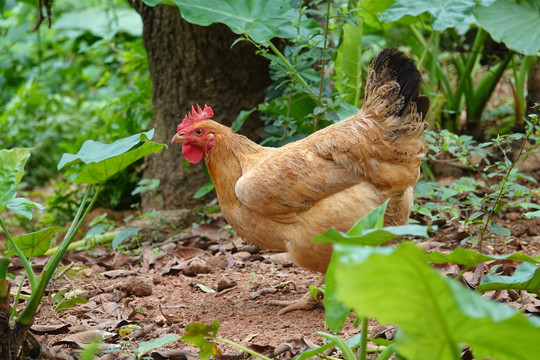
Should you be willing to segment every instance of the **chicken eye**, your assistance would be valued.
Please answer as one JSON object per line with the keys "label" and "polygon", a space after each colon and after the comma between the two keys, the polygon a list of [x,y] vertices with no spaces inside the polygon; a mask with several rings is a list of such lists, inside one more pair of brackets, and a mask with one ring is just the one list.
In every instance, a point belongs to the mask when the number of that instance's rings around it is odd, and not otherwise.
{"label": "chicken eye", "polygon": [[203,133],[203,129],[199,128],[200,129],[196,129],[195,132],[196,135],[201,136]]}

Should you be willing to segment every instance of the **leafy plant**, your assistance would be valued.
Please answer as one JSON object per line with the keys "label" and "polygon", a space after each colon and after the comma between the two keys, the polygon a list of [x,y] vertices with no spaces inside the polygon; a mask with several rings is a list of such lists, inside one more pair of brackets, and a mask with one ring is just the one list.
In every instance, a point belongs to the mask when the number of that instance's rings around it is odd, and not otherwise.
{"label": "leafy plant", "polygon": [[[85,142],[77,154],[65,154],[58,165],[59,169],[74,163],[84,163],[79,169],[74,181],[87,184],[85,193],[69,229],[57,228],[46,229],[35,233],[12,238],[0,217],[0,226],[6,235],[7,243],[0,245],[0,303],[7,305],[1,308],[0,318],[8,320],[17,316],[13,326],[7,321],[0,323],[0,332],[4,335],[0,344],[0,356],[10,358],[17,357],[26,332],[30,327],[47,286],[60,261],[96,200],[103,183],[116,173],[145,155],[161,151],[164,145],[152,142],[153,130],[143,133],[137,134],[110,144],[103,144],[92,141]],[[11,150],[0,150],[1,165],[0,172],[0,186],[2,193],[0,200],[0,213],[16,199],[18,205],[25,204],[24,200],[16,198],[17,188],[22,178],[25,165],[32,149],[20,148]],[[10,285],[6,278],[11,255],[16,255],[23,264],[32,291],[29,300],[19,313],[13,308],[9,308]],[[46,252],[54,234],[67,230],[66,234],[39,275],[35,274],[31,266],[30,257],[42,255]],[[27,209],[11,208],[15,211],[24,212]]]}

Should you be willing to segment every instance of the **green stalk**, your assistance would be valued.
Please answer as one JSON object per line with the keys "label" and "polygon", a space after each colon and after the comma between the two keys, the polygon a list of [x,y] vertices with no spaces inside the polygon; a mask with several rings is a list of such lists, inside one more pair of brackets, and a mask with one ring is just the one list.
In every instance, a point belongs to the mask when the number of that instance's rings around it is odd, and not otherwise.
{"label": "green stalk", "polygon": [[[111,242],[120,231],[115,231],[113,232],[107,233],[96,236],[89,239],[85,239],[73,242],[69,245],[66,251],[74,250],[81,247],[87,245],[90,241],[92,244],[92,246],[102,245]],[[60,246],[51,248],[43,255],[49,256],[53,255],[57,251]]]}
{"label": "green stalk", "polygon": [[387,360],[389,359],[391,355],[395,353],[395,344],[391,344],[383,350],[377,358],[377,360]]}
{"label": "green stalk", "polygon": [[[327,7],[325,27],[324,36],[324,40],[322,54],[321,65],[321,69],[319,89],[319,93],[317,97],[317,107],[321,107],[322,96],[324,85],[324,77],[326,61],[325,58],[327,47],[328,34],[329,22],[331,6],[332,1],[327,1]],[[315,115],[314,121],[313,128],[314,126],[313,132],[317,131],[319,119],[319,113]]]}
{"label": "green stalk", "polygon": [[[435,75],[437,67],[438,63],[438,59],[440,43],[440,34],[437,30],[437,32],[434,32],[432,58],[431,68],[430,73]],[[430,76],[430,81],[429,79],[431,89],[434,89],[437,78],[436,76]]]}
{"label": "green stalk", "polygon": [[282,61],[289,71],[287,72],[291,77],[295,79],[311,94],[315,97],[318,95],[313,92],[308,84],[302,77],[294,68],[293,66],[281,52],[270,42],[268,42],[268,46],[281,61]]}
{"label": "green stalk", "polygon": [[261,354],[255,351],[245,347],[241,345],[226,339],[215,337],[215,339],[219,341],[234,347],[246,353],[264,360],[272,360],[272,359]]}
{"label": "green stalk", "polygon": [[475,64],[480,53],[484,43],[487,37],[487,32],[486,32],[480,28],[478,28],[476,36],[465,66],[464,71],[460,75],[459,79],[453,100],[450,104],[450,110],[454,111],[456,115],[455,123],[454,126],[457,130],[459,126],[459,118],[458,114],[463,96],[465,90],[471,93],[472,89],[465,89],[465,85],[468,84],[470,88],[472,85],[472,70]]}
{"label": "green stalk", "polygon": [[78,210],[68,231],[58,249],[49,260],[38,278],[37,290],[32,289],[32,293],[30,299],[18,317],[18,322],[24,325],[29,324],[33,321],[36,312],[46,288],[56,268],[61,260],[74,236],[82,224],[96,200],[100,190],[100,188],[97,189],[89,205],[85,208],[89,195],[95,187],[91,184],[87,189],[84,195]]}
{"label": "green stalk", "polygon": [[38,286],[35,274],[32,269],[30,262],[26,258],[22,251],[18,246],[11,236],[9,232],[3,222],[0,218],[0,226],[3,230],[8,240],[15,251],[17,255],[20,259],[26,272],[27,272],[32,292]]}
{"label": "green stalk", "polygon": [[367,354],[367,343],[368,323],[368,317],[364,317],[360,320],[362,321],[360,339],[359,360],[366,360]]}
{"label": "green stalk", "polygon": [[7,269],[10,263],[9,259],[6,258],[2,256],[0,259],[0,280],[5,280],[5,279],[7,275]]}
{"label": "green stalk", "polygon": [[[48,283],[60,261],[67,250],[73,238],[79,229],[88,214],[93,206],[95,202],[100,191],[100,188],[97,189],[93,197],[82,216],[81,214],[87,201],[88,196],[95,186],[89,185],[76,215],[72,223],[68,232],[64,238],[58,249],[52,256],[47,263],[45,267],[48,271],[48,277],[44,279],[47,284]],[[40,281],[43,280],[42,276],[40,274]]]}
{"label": "green stalk", "polygon": [[526,132],[526,135],[522,143],[521,147],[517,156],[510,166],[507,170],[505,176],[502,181],[502,184],[495,202],[491,208],[488,217],[480,234],[479,239],[479,251],[481,251],[485,233],[489,225],[492,221],[497,206],[501,200],[505,190],[506,190],[510,175],[513,169],[522,156],[526,145],[530,137],[535,130],[536,123],[538,122],[538,118],[535,123],[533,123],[529,131]]}
{"label": "green stalk", "polygon": [[356,358],[353,352],[345,342],[344,340],[337,336],[322,332],[317,332],[316,335],[327,339],[336,344],[342,352],[343,355],[346,360],[356,360]]}

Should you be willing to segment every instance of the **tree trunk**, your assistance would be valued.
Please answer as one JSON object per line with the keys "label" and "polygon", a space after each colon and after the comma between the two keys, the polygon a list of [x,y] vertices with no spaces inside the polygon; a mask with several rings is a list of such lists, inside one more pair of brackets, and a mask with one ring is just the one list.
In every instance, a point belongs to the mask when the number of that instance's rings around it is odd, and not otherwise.
{"label": "tree trunk", "polygon": [[[240,111],[255,108],[264,98],[264,91],[270,82],[267,61],[261,57],[256,55],[254,46],[246,42],[237,43],[231,50],[232,43],[239,37],[223,24],[216,24],[206,27],[191,24],[182,19],[177,6],[161,5],[149,7],[137,1],[135,7],[141,16],[143,23],[143,40],[148,56],[149,69],[152,82],[154,113],[150,126],[155,128],[155,140],[169,144],[179,124],[193,104],[208,105],[213,108],[215,115],[214,120],[230,125]],[[202,201],[193,199],[193,194],[202,186],[209,182],[203,173],[201,164],[185,167],[180,146],[170,146],[161,153],[148,156],[145,160],[143,178],[160,179],[160,186],[157,192],[148,192],[142,195],[142,208],[145,212],[150,209],[168,209],[191,207]],[[252,121],[244,125],[243,133],[258,141],[249,132],[261,125],[259,121]]]}

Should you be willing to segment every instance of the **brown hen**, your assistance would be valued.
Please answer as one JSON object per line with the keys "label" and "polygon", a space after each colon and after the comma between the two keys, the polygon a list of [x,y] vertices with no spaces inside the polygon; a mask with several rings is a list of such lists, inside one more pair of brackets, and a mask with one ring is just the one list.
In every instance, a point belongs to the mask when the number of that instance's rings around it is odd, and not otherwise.
{"label": "brown hen", "polygon": [[183,154],[189,162],[196,163],[204,159],[215,187],[223,215],[238,234],[246,240],[266,248],[289,251],[296,264],[324,274],[329,263],[332,249],[331,244],[312,243],[313,237],[333,227],[340,231],[347,231],[362,217],[390,198],[385,217],[385,225],[406,225],[413,202],[413,187],[418,179],[420,162],[426,151],[423,135],[426,125],[424,119],[429,107],[429,99],[419,95],[420,75],[412,61],[396,49],[383,49],[372,63],[366,86],[364,104],[359,113],[316,132],[305,138],[278,148],[263,147],[210,119],[214,112],[208,107],[191,112],[178,127],[178,131],[171,143],[183,143]]}

